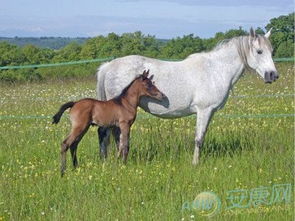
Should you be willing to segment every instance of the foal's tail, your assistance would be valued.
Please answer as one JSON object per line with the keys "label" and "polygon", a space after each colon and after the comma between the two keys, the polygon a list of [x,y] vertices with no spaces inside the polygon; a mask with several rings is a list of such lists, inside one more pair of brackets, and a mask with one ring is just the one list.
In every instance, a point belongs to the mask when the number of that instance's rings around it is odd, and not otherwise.
{"label": "foal's tail", "polygon": [[61,117],[65,110],[74,106],[75,102],[71,102],[73,101],[66,103],[62,105],[57,113],[53,116],[53,120],[52,124],[57,124],[60,120]]}

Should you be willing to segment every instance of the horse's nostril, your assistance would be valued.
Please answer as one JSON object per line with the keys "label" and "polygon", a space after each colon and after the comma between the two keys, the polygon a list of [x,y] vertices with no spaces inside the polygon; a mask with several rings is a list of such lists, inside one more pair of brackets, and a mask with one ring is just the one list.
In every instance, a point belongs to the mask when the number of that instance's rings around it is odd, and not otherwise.
{"label": "horse's nostril", "polygon": [[270,72],[270,79],[273,79],[274,77],[274,72],[272,72],[274,71]]}
{"label": "horse's nostril", "polygon": [[265,78],[264,76],[265,83],[272,83],[274,79],[273,80],[272,73],[273,72],[265,72]]}

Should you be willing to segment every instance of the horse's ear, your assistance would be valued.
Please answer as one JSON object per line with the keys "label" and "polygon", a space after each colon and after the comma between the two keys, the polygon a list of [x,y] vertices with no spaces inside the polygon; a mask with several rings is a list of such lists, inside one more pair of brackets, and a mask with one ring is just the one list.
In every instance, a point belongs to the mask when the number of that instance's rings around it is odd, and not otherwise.
{"label": "horse's ear", "polygon": [[271,34],[272,28],[273,27],[271,27],[268,32],[264,35],[266,38],[269,38]]}
{"label": "horse's ear", "polygon": [[256,36],[255,30],[251,27],[250,30],[250,38],[253,38],[253,40]]}
{"label": "horse's ear", "polygon": [[152,75],[148,78],[151,80],[152,82],[152,80],[154,76],[155,75]]}

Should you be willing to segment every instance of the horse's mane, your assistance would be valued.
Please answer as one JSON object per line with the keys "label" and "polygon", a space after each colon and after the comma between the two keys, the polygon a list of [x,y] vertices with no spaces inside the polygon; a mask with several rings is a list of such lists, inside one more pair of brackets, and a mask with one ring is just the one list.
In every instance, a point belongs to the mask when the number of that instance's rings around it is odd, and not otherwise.
{"label": "horse's mane", "polygon": [[[230,45],[233,44],[237,47],[238,51],[238,53],[242,61],[247,68],[249,67],[248,63],[247,58],[250,52],[250,47],[251,47],[249,39],[249,38],[248,34],[247,36],[239,36],[228,39],[226,39],[219,41],[215,47],[210,51],[206,52],[208,53],[212,52],[217,51]],[[272,47],[270,42],[265,36],[261,35],[256,35],[256,38],[257,36],[259,43],[264,42],[269,49],[272,50]],[[196,54],[189,55],[188,58],[196,56],[199,53],[194,53]]]}
{"label": "horse's mane", "polygon": [[[217,50],[221,48],[231,42],[238,43],[242,44],[240,43],[243,41],[247,41],[249,44],[249,36],[237,36],[229,39],[225,39],[218,42],[216,46],[212,49],[212,51]],[[257,37],[259,42],[265,41],[264,42],[269,49],[272,49],[270,42],[265,36],[261,35],[256,35],[256,39]]]}

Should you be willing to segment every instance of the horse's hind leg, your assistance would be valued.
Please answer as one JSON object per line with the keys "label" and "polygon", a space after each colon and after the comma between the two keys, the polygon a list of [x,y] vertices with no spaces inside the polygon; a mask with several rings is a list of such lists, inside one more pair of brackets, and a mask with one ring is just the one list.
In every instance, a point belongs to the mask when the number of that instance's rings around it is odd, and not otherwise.
{"label": "horse's hind leg", "polygon": [[98,134],[100,150],[100,157],[103,159],[107,158],[107,148],[110,142],[110,135],[111,129],[106,127],[99,127],[98,130]]}

